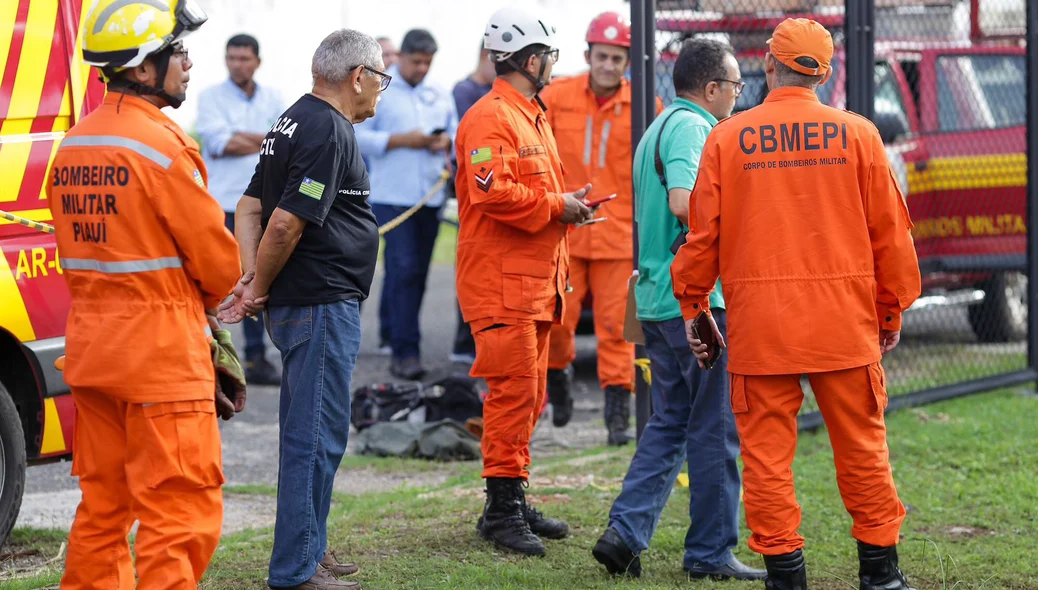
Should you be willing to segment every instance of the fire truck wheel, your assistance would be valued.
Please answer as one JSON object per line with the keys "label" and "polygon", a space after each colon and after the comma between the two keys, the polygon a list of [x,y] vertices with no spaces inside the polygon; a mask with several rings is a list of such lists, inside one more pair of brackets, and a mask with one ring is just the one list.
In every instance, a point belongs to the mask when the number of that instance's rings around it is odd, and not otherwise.
{"label": "fire truck wheel", "polygon": [[6,388],[0,382],[0,547],[4,544],[13,527],[20,508],[25,481],[26,460],[24,436],[18,412],[16,407]]}
{"label": "fire truck wheel", "polygon": [[1026,337],[1028,318],[1027,295],[1027,275],[1017,272],[995,273],[979,287],[985,291],[985,297],[981,302],[968,308],[969,321],[979,341],[987,343],[1020,341]]}

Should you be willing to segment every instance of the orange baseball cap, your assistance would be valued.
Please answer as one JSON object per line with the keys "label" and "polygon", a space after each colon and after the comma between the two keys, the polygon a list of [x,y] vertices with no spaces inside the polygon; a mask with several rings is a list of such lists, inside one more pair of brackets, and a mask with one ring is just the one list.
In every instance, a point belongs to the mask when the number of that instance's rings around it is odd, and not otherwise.
{"label": "orange baseball cap", "polygon": [[[770,52],[777,60],[795,71],[811,76],[824,75],[823,84],[827,81],[831,73],[831,62],[834,51],[832,37],[828,30],[816,21],[804,18],[788,18],[779,24],[768,41]],[[794,61],[801,57],[811,58],[820,65],[816,68],[808,67]]]}

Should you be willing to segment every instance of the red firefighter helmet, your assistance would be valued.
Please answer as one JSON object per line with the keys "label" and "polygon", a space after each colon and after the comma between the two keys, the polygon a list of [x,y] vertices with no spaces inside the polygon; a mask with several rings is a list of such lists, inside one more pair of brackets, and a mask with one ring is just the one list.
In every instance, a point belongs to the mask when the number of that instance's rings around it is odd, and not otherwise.
{"label": "red firefighter helmet", "polygon": [[588,28],[585,41],[589,44],[598,43],[625,47],[629,49],[631,45],[631,26],[629,20],[618,12],[604,12],[593,19]]}

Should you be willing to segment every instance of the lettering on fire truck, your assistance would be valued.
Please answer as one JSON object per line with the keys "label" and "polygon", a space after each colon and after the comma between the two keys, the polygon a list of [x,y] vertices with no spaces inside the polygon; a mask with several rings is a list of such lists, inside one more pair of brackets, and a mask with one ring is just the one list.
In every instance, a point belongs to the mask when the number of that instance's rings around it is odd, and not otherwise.
{"label": "lettering on fire truck", "polygon": [[48,259],[48,250],[42,246],[29,249],[24,249],[19,251],[15,274],[15,280],[19,280],[24,277],[29,278],[35,278],[41,276],[47,277],[52,272],[59,274],[63,272],[60,264],[60,260],[58,256],[57,249],[54,250],[54,259]]}
{"label": "lettering on fire truck", "polygon": [[924,219],[917,221],[913,230],[913,238],[918,239],[973,236],[1026,235],[1026,225],[1022,216],[1014,214],[1001,214],[990,216],[955,216]]}

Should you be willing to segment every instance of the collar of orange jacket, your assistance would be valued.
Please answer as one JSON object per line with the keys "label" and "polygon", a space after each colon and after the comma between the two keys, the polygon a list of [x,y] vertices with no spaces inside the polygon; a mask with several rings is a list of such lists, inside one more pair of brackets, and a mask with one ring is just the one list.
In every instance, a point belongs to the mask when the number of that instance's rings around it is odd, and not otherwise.
{"label": "collar of orange jacket", "polygon": [[[623,103],[631,103],[631,94],[630,83],[626,78],[622,78],[620,88],[604,102],[600,108],[606,108],[615,101]],[[583,80],[583,84],[588,95],[595,96],[591,87],[590,72],[585,72],[582,76]]]}
{"label": "collar of orange jacket", "polygon": [[793,86],[786,86],[770,91],[764,102],[772,102],[788,100],[810,100],[815,102],[819,102],[817,95],[813,89]]}
{"label": "collar of orange jacket", "polygon": [[494,82],[492,90],[501,96],[507,101],[512,104],[527,116],[532,122],[536,123],[537,117],[541,116],[545,113],[536,102],[534,98],[528,98],[518,91],[513,85],[499,77]]}
{"label": "collar of orange jacket", "polygon": [[127,94],[117,91],[108,91],[104,98],[104,104],[114,106],[118,109],[134,109],[142,112],[152,119],[163,123],[172,122],[159,108],[150,102],[140,97]]}

